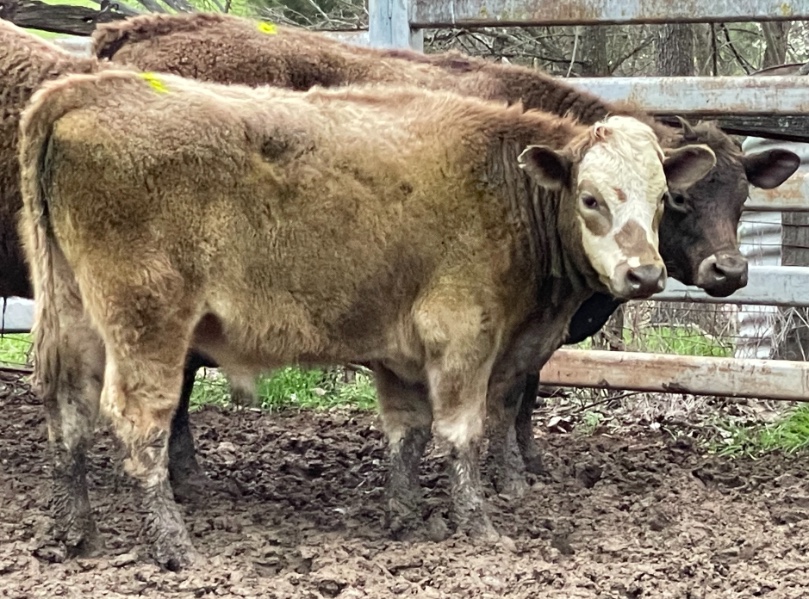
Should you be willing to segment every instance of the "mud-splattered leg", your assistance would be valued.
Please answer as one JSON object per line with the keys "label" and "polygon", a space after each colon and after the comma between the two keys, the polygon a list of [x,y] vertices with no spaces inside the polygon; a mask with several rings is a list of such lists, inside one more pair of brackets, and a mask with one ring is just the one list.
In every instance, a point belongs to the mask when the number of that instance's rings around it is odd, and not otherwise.
{"label": "mud-splattered leg", "polygon": [[422,527],[424,523],[421,510],[422,491],[419,480],[419,466],[431,434],[432,414],[427,391],[424,385],[406,383],[382,365],[373,365],[374,369],[383,425],[389,442],[389,466],[386,493],[387,510],[386,515],[386,525],[393,537],[400,539]]}
{"label": "mud-splattered leg", "polygon": [[[75,294],[69,293],[57,283],[56,288],[58,311],[52,316],[59,322],[58,331],[52,325],[48,331],[34,332],[35,344],[35,382],[42,395],[46,416],[49,444],[53,462],[51,510],[53,521],[52,535],[57,544],[55,559],[92,555],[103,547],[92,513],[88,493],[86,475],[86,454],[91,445],[96,421],[103,368],[103,350],[100,340],[92,331]],[[50,544],[50,539],[43,541],[46,546]]]}
{"label": "mud-splattered leg", "polygon": [[450,474],[452,487],[453,517],[457,532],[473,537],[494,540],[499,538],[488,516],[480,477],[479,452],[486,412],[488,386],[497,345],[487,311],[482,305],[475,305],[472,289],[466,297],[473,303],[459,302],[458,288],[433,290],[434,295],[422,305],[416,319],[417,327],[427,355],[426,370],[433,415],[433,430],[437,438],[448,443],[451,448]]}
{"label": "mud-splattered leg", "polygon": [[526,471],[539,475],[546,472],[540,449],[536,441],[534,434],[532,417],[537,403],[537,397],[539,386],[539,377],[535,375],[527,375],[521,401],[515,422],[516,434],[516,439]]}
{"label": "mud-splattered leg", "polygon": [[[102,409],[110,416],[116,432],[127,450],[125,469],[136,481],[145,515],[144,531],[146,539],[150,542],[153,556],[159,564],[171,570],[177,570],[192,563],[197,557],[178,508],[173,498],[168,476],[168,444],[171,422],[181,384],[181,374],[184,356],[172,358],[170,353],[146,344],[128,348],[122,345],[110,348],[108,342],[107,365],[101,400]],[[166,334],[166,340],[173,342],[181,335]]]}
{"label": "mud-splattered leg", "polygon": [[499,399],[490,393],[488,405],[488,437],[489,441],[487,461],[491,482],[498,493],[507,496],[517,498],[523,496],[528,488],[525,476],[525,469],[517,446],[515,426],[516,415],[523,397],[524,383],[522,377],[516,384],[512,385],[504,399]]}

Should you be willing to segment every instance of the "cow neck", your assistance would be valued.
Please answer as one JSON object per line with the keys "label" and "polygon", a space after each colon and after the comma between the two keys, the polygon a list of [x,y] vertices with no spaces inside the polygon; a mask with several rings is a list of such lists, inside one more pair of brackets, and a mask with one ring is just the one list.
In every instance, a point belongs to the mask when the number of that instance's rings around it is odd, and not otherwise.
{"label": "cow neck", "polygon": [[535,262],[535,285],[538,293],[547,298],[549,293],[554,304],[564,301],[571,295],[586,295],[591,288],[583,269],[579,267],[577,258],[584,251],[579,247],[580,243],[575,236],[575,229],[561,220],[562,214],[560,204],[570,192],[569,190],[552,191],[541,187],[526,176],[526,191],[519,214],[528,234],[529,251]]}
{"label": "cow neck", "polygon": [[517,157],[525,146],[517,142],[500,140],[498,144],[491,147],[483,176],[483,183],[494,190],[506,205],[512,220],[521,232],[522,242],[533,271],[535,291],[547,300],[549,290],[555,303],[566,300],[564,296],[591,288],[593,274],[581,267],[587,263],[582,258],[584,253],[574,225],[563,223],[559,204],[570,190],[551,191],[537,185],[529,176],[517,166]]}

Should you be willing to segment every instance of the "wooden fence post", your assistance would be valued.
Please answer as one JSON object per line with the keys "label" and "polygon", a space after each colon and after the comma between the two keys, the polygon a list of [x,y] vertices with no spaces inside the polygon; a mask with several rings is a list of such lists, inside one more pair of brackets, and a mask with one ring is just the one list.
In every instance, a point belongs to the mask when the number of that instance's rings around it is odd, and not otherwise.
{"label": "wooden fence post", "polygon": [[409,48],[419,51],[423,51],[423,34],[421,29],[413,30],[410,26],[410,12],[411,0],[369,0],[369,30],[370,46],[375,47],[398,48]]}

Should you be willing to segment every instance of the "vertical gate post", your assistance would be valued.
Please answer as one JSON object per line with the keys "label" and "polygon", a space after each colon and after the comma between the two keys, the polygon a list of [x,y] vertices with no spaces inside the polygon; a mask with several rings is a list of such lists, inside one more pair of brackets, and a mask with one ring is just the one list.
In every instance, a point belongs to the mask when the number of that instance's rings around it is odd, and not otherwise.
{"label": "vertical gate post", "polygon": [[390,48],[409,48],[419,51],[423,51],[423,33],[421,29],[413,30],[410,26],[410,18],[411,0],[369,0],[369,38],[371,47]]}

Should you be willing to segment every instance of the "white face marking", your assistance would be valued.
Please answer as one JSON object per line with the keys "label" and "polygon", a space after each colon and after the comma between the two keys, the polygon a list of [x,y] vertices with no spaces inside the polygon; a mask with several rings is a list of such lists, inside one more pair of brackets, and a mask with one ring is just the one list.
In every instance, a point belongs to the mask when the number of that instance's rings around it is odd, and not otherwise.
{"label": "white face marking", "polygon": [[[622,263],[634,268],[644,265],[663,266],[658,250],[657,216],[663,209],[662,196],[666,188],[662,151],[651,128],[636,120],[626,117],[611,117],[599,126],[606,128],[604,138],[586,152],[579,165],[577,185],[577,205],[584,250],[601,281],[614,293],[624,284],[616,271]],[[600,215],[588,210],[582,199],[584,195],[594,196],[598,199]],[[632,230],[636,231],[634,235],[627,234]]]}

